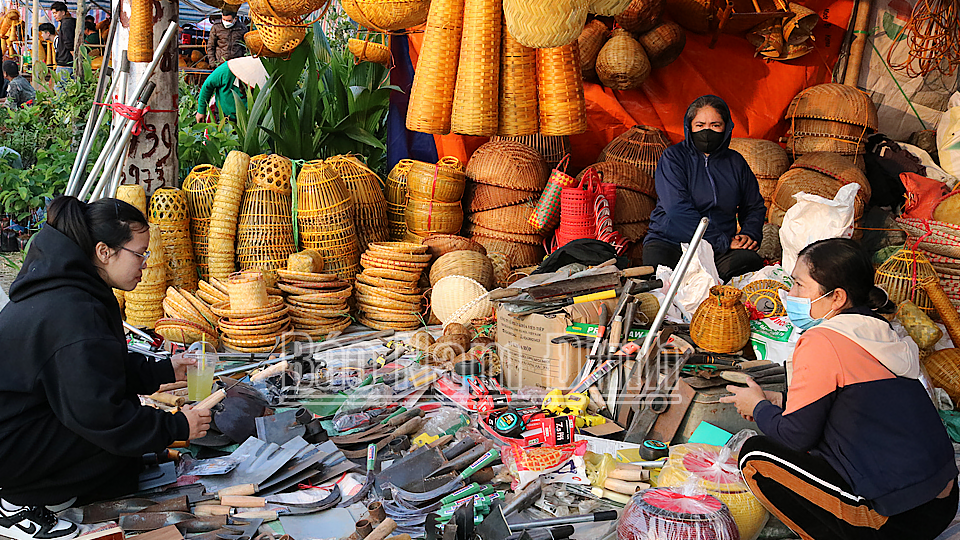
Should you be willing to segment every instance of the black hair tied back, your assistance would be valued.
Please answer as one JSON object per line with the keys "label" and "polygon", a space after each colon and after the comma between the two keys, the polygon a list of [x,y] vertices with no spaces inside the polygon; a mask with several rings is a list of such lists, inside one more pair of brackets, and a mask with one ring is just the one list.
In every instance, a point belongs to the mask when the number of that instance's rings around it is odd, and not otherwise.
{"label": "black hair tied back", "polygon": [[798,263],[802,262],[806,264],[812,278],[820,285],[822,294],[828,293],[841,288],[846,292],[852,307],[866,307],[875,311],[886,312],[893,306],[884,290],[874,285],[874,268],[869,257],[859,244],[850,239],[834,238],[815,242],[802,249],[798,256]]}
{"label": "black hair tied back", "polygon": [[102,199],[90,204],[85,203],[73,196],[59,196],[51,202],[48,208],[47,223],[75,242],[91,259],[94,257],[96,245],[102,242],[112,249],[119,249],[132,239],[134,231],[141,231],[148,228],[148,222],[141,211],[127,202],[116,199]]}

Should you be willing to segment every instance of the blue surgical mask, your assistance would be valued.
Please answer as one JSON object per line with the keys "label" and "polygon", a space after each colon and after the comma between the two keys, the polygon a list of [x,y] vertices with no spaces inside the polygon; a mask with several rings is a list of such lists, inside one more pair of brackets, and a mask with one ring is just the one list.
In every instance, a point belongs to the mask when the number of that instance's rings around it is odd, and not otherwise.
{"label": "blue surgical mask", "polygon": [[[820,324],[826,317],[815,319],[811,316],[811,310],[812,304],[832,294],[834,291],[829,292],[816,299],[812,300],[805,298],[790,296],[786,291],[780,290],[779,296],[785,308],[788,317],[792,325],[803,330],[807,330]],[[833,313],[832,309],[827,316]]]}

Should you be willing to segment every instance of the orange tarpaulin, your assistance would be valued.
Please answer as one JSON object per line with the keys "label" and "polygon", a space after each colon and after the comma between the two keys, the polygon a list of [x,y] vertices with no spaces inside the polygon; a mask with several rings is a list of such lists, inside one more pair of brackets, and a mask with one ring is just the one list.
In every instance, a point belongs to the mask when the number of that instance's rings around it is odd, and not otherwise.
{"label": "orange tarpaulin", "polygon": [[[571,137],[572,164],[577,170],[591,164],[609,141],[636,124],[653,126],[665,130],[674,144],[683,138],[682,118],[687,106],[696,98],[705,94],[717,94],[729,103],[735,126],[733,136],[778,140],[789,128],[783,117],[792,98],[803,89],[816,84],[831,82],[831,72],[836,63],[853,7],[852,0],[808,0],[804,4],[818,13],[821,19],[815,31],[815,50],[803,57],[786,63],[767,61],[754,55],[754,48],[741,36],[721,35],[714,49],[709,48],[710,36],[687,32],[686,46],[680,57],[669,66],[654,71],[638,90],[616,91],[589,82],[585,84],[589,128],[586,133]],[[438,134],[435,138],[438,156],[453,155],[464,161],[488,138]],[[410,39],[410,56],[415,69],[423,34],[411,34]]]}

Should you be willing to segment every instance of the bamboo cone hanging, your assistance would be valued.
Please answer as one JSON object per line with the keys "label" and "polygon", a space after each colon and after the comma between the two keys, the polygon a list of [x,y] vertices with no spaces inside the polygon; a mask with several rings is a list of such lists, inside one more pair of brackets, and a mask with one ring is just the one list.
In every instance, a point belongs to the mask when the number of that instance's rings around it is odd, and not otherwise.
{"label": "bamboo cone hanging", "polygon": [[572,43],[562,47],[537,49],[537,75],[539,98],[540,129],[541,135],[559,136],[583,133],[587,130],[586,107],[578,45],[575,39]]}
{"label": "bamboo cone hanging", "polygon": [[411,91],[406,122],[407,130],[437,134],[446,134],[450,132],[451,124],[451,116],[461,42],[465,0],[434,0],[431,5],[424,33],[423,43]]}
{"label": "bamboo cone hanging", "polygon": [[502,32],[502,54],[500,80],[500,116],[498,136],[517,136],[537,134],[539,127],[536,85],[530,83],[536,80],[536,50],[522,45],[509,33],[504,25]]}
{"label": "bamboo cone hanging", "polygon": [[459,65],[452,112],[451,125],[452,131],[458,134],[480,136],[492,136],[497,134],[499,111],[498,107],[501,52],[502,0],[465,0],[463,28]]}
{"label": "bamboo cone hanging", "polygon": [[130,62],[152,62],[154,37],[153,28],[153,0],[132,0],[130,10],[128,56]]}

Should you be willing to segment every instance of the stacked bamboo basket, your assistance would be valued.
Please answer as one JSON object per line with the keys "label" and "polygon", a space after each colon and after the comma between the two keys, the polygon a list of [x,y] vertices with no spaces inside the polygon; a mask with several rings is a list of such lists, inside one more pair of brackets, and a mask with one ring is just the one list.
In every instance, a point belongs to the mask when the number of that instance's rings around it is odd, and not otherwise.
{"label": "stacked bamboo basket", "polygon": [[615,230],[633,243],[624,254],[633,261],[640,261],[642,257],[642,242],[649,228],[650,217],[657,203],[654,178],[639,167],[620,161],[606,161],[592,165],[577,177],[578,181],[582,180],[586,170],[593,169],[599,174],[603,182],[616,184],[616,198],[613,210],[613,222]]}
{"label": "stacked bamboo basket", "polygon": [[212,165],[203,164],[197,166],[188,174],[183,184],[183,190],[186,196],[190,226],[191,238],[193,243],[195,262],[201,279],[209,278],[208,257],[208,236],[214,197],[219,179],[220,169]]}
{"label": "stacked bamboo basket", "polygon": [[227,156],[220,173],[213,201],[207,238],[209,274],[211,278],[225,279],[235,271],[235,247],[238,213],[247,181],[250,157],[241,151],[231,151]]}
{"label": "stacked bamboo basket", "polygon": [[407,201],[404,214],[407,229],[404,240],[420,244],[424,239],[434,234],[457,234],[460,230],[465,216],[460,202],[465,190],[466,180],[462,166],[456,158],[446,157],[435,164],[413,161],[406,173]]}
{"label": "stacked bamboo basket", "polygon": [[[147,213],[147,198],[145,190],[142,185],[136,184],[130,185],[119,185],[115,197],[130,204],[136,208],[146,217]],[[125,291],[118,289],[113,289],[116,298],[122,314],[124,308],[125,296]]]}
{"label": "stacked bamboo basket", "polygon": [[284,334],[291,330],[292,326],[288,308],[280,296],[269,295],[266,281],[261,271],[248,271],[233,274],[219,284],[224,288],[218,288],[221,300],[225,291],[227,299],[210,306],[213,313],[220,317],[218,325],[222,336],[222,343],[232,349],[242,352],[271,352],[280,348]]}
{"label": "stacked bamboo basket", "polygon": [[815,152],[830,152],[843,155],[851,159],[862,171],[865,167],[863,156],[866,150],[866,138],[878,129],[877,109],[870,97],[854,86],[832,83],[811,86],[795,96],[788,108],[785,117],[791,123],[786,149],[793,159]]}
{"label": "stacked bamboo basket", "polygon": [[777,143],[761,139],[733,138],[730,143],[729,148],[741,154],[744,158],[757,179],[761,195],[764,199],[768,209],[773,206],[773,196],[778,180],[789,169],[790,161],[786,151]]}
{"label": "stacked bamboo basket", "polygon": [[542,156],[532,147],[512,141],[499,140],[486,143],[476,150],[468,164],[466,172],[470,189],[464,203],[469,210],[465,235],[484,246],[489,253],[504,253],[514,266],[519,267],[538,264],[544,256],[543,239],[528,221],[536,202],[544,188],[548,177],[548,170]]}
{"label": "stacked bamboo basket", "polygon": [[317,251],[306,250],[290,256],[285,269],[277,270],[279,276],[278,287],[283,291],[287,307],[291,316],[293,328],[297,333],[314,338],[322,338],[333,332],[345,330],[351,323],[350,310],[347,302],[353,291],[353,287],[335,274],[323,273],[324,259]]}
{"label": "stacked bamboo basket", "polygon": [[157,321],[154,329],[167,340],[188,345],[198,341],[206,341],[215,347],[219,346],[219,335],[217,329],[219,319],[213,312],[209,305],[186,289],[172,287],[168,287],[162,305],[164,314],[164,318]]}
{"label": "stacked bamboo basket", "polygon": [[271,272],[285,265],[288,257],[297,250],[293,234],[292,211],[291,160],[276,154],[254,156],[250,160],[248,174],[248,186],[243,195],[237,223],[236,258],[240,270],[256,269],[266,272]]}
{"label": "stacked bamboo basket", "polygon": [[391,241],[403,241],[407,231],[405,213],[408,195],[407,188],[407,175],[414,161],[410,159],[402,159],[394,167],[387,176],[384,192],[386,201],[386,211],[388,228]]}
{"label": "stacked bamboo basket", "polygon": [[355,213],[355,228],[361,252],[365,250],[368,243],[385,241],[389,239],[389,230],[387,222],[387,204],[381,185],[383,183],[379,176],[353,155],[341,155],[326,159],[327,163],[335,168],[353,198]]}
{"label": "stacked bamboo basket", "polygon": [[176,287],[196,291],[198,276],[193,257],[193,247],[190,235],[190,224],[187,206],[187,198],[182,190],[171,188],[160,188],[151,196],[148,211],[149,222],[157,225],[162,234],[162,244],[167,266],[167,277],[170,283]]}
{"label": "stacked bamboo basket", "polygon": [[355,298],[359,312],[358,322],[375,329],[411,330],[421,326],[423,320],[421,314],[421,290],[418,285],[422,274],[430,264],[431,256],[426,245],[404,242],[373,242],[361,257],[362,273],[357,277]]}
{"label": "stacked bamboo basket", "polygon": [[167,286],[167,271],[166,254],[163,247],[162,233],[159,224],[151,224],[148,251],[152,252],[146,263],[146,267],[143,271],[141,280],[134,290],[124,292],[124,314],[128,323],[137,327],[153,328],[158,320],[164,316],[162,304]]}
{"label": "stacked bamboo basket", "polygon": [[303,248],[317,250],[326,261],[324,271],[335,274],[341,279],[352,283],[360,269],[359,262],[360,250],[355,225],[355,211],[351,194],[335,168],[322,160],[314,160],[303,165],[296,179],[297,201],[297,223]]}
{"label": "stacked bamboo basket", "polygon": [[871,195],[871,188],[868,180],[861,170],[848,158],[834,153],[823,152],[807,154],[796,160],[779,179],[773,194],[773,204],[768,209],[768,221],[778,226],[782,225],[785,212],[796,203],[795,194],[801,192],[817,195],[833,200],[840,188],[847,184],[854,182],[860,185],[855,201],[855,219],[858,223],[863,216]]}
{"label": "stacked bamboo basket", "polygon": [[547,136],[539,134],[516,136],[501,136],[493,137],[489,140],[492,142],[505,140],[524,144],[533,148],[539,152],[545,161],[548,171],[556,168],[563,158],[569,154],[571,149],[569,137],[565,136]]}

